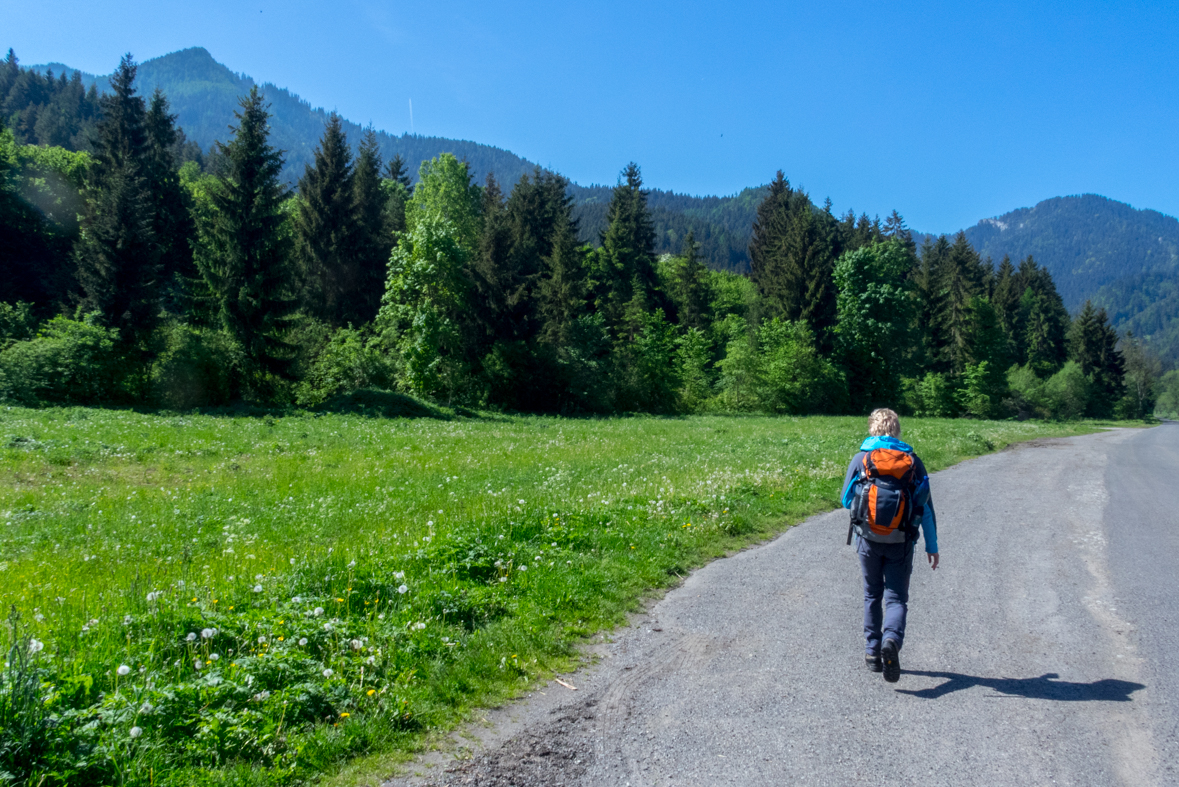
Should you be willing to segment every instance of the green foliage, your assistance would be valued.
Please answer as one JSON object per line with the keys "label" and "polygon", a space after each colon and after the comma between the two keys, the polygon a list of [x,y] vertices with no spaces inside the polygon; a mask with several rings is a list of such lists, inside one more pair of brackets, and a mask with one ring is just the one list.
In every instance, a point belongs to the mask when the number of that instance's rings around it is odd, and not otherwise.
{"label": "green foliage", "polygon": [[35,338],[11,343],[0,353],[0,400],[27,404],[42,402],[81,404],[119,403],[129,400],[131,391],[127,390],[127,362],[119,347],[117,330],[101,326],[98,314],[91,314],[79,321],[58,316],[45,323]]}
{"label": "green foliage", "polygon": [[936,372],[927,372],[922,378],[905,378],[903,382],[903,400],[907,411],[918,417],[947,418],[958,416],[961,411],[955,389],[949,375]]}
{"label": "green foliage", "polygon": [[414,212],[411,228],[395,248],[390,259],[386,289],[376,323],[380,343],[398,370],[398,382],[407,391],[418,396],[452,398],[458,393],[467,371],[456,323],[457,315],[465,304],[466,282],[463,271],[469,252],[461,243],[459,232],[442,211]]}
{"label": "green foliage", "polygon": [[816,349],[814,333],[805,321],[782,321],[776,318],[761,325],[757,337],[758,351],[759,409],[766,412],[800,415],[821,412],[841,412],[846,405],[847,385],[843,376],[830,361],[819,355]]}
{"label": "green foliage", "polygon": [[455,241],[468,255],[477,247],[480,225],[481,189],[474,184],[467,164],[458,160],[454,155],[447,153],[428,161],[423,161],[419,171],[419,181],[406,208],[406,222],[410,233],[422,222],[447,222]]}
{"label": "green foliage", "polygon": [[701,412],[712,396],[712,381],[714,376],[712,370],[712,344],[707,334],[697,328],[689,328],[677,341],[676,358],[678,365],[678,377],[680,381],[679,400],[679,409],[685,412]]}
{"label": "green foliage", "polygon": [[0,350],[11,342],[31,339],[35,335],[38,323],[34,315],[33,304],[25,302],[10,303],[0,302]]}
{"label": "green foliage", "polygon": [[905,368],[907,353],[911,343],[911,327],[913,320],[913,303],[910,293],[909,274],[912,268],[912,258],[901,241],[892,240],[845,253],[835,265],[834,279],[839,291],[837,299],[838,319],[836,334],[847,371],[852,410],[865,410],[894,403],[900,396],[900,379]]}
{"label": "green foliage", "polygon": [[658,297],[658,278],[655,267],[654,246],[654,231],[639,168],[633,161],[622,172],[612,194],[608,214],[608,225],[601,239],[601,247],[595,255],[592,275],[595,309],[605,317],[608,326],[616,332],[622,330],[622,324],[638,304],[650,304]]}
{"label": "green foliage", "polygon": [[179,323],[169,323],[161,327],[159,339],[160,349],[151,367],[150,380],[153,400],[157,404],[173,410],[182,410],[227,404],[239,392],[245,361],[240,347],[229,334],[222,330]]}
{"label": "green foliage", "polygon": [[1154,414],[1160,417],[1165,417],[1173,419],[1179,419],[1179,370],[1171,370],[1162,375],[1157,384],[1157,397],[1154,410]]}
{"label": "green foliage", "polygon": [[661,310],[647,311],[639,311],[632,339],[621,342],[615,351],[615,372],[617,391],[617,408],[623,411],[674,412],[677,404],[677,393],[680,385],[674,355],[677,343],[675,327],[666,320]]}
{"label": "green foliage", "polygon": [[1016,366],[1009,370],[1007,378],[1012,397],[1011,405],[1020,418],[1032,417],[1059,420],[1077,419],[1083,416],[1088,405],[1091,386],[1076,361],[1068,361],[1061,369],[1046,380],[1039,378],[1030,366]]}
{"label": "green foliage", "polygon": [[387,356],[378,351],[362,332],[351,328],[341,328],[334,332],[315,358],[298,388],[296,399],[301,406],[316,406],[336,396],[367,388],[388,388],[392,383],[393,371],[390,367]]}
{"label": "green foliage", "polygon": [[1125,395],[1117,407],[1117,417],[1131,419],[1145,419],[1150,417],[1155,409],[1161,366],[1159,359],[1147,350],[1140,339],[1128,332],[1121,344],[1120,349],[1123,358],[1125,373],[1124,377]]}
{"label": "green foliage", "polygon": [[1003,402],[1008,394],[1006,376],[1001,367],[994,366],[988,361],[982,361],[976,364],[968,364],[961,375],[957,397],[962,413],[968,416],[987,419],[1000,417],[1004,414]]}

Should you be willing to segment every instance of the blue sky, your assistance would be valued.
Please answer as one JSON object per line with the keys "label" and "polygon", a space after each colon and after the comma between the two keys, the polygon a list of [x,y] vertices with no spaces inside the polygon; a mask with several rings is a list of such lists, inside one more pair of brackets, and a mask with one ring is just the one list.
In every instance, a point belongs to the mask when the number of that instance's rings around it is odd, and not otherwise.
{"label": "blue sky", "polygon": [[779,167],[818,202],[829,196],[837,209],[885,215],[895,207],[916,230],[945,232],[1054,196],[1090,192],[1179,216],[1179,4],[1143,2],[893,3],[511,2],[403,2],[268,0],[115,2],[54,0],[51,14],[38,4],[0,0],[5,41],[26,64],[59,61],[94,73],[110,73],[124,51],[142,60],[190,46],[203,46],[230,69],[289,88],[313,104],[394,133],[410,130],[409,101],[416,133],[471,139],[503,147],[584,183],[612,183],[628,160],[640,163],[649,186],[696,194],[728,194],[769,180]]}

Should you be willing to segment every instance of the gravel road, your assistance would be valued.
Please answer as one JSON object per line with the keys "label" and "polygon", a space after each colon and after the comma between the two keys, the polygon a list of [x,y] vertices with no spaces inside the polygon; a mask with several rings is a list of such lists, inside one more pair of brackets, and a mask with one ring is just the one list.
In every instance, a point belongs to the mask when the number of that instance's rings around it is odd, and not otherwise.
{"label": "gravel road", "polygon": [[897,785],[1179,785],[1179,423],[1146,430],[1128,429],[1024,445],[957,465],[932,478],[943,564],[933,573],[917,554],[900,683],[889,684],[863,666],[859,575],[853,549],[845,546],[846,512],[814,517],[771,542],[699,569],[623,632],[597,646],[599,664],[565,678],[578,692],[550,683],[522,702],[492,712],[455,738],[458,747],[426,758],[390,785]]}

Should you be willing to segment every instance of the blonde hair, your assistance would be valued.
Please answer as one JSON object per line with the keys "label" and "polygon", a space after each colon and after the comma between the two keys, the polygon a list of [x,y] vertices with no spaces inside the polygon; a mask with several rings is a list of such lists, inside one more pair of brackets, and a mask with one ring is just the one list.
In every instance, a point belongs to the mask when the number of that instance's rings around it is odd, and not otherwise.
{"label": "blonde hair", "polygon": [[898,414],[892,410],[885,408],[878,408],[871,413],[868,420],[868,432],[870,436],[888,436],[899,438],[901,434],[901,429]]}

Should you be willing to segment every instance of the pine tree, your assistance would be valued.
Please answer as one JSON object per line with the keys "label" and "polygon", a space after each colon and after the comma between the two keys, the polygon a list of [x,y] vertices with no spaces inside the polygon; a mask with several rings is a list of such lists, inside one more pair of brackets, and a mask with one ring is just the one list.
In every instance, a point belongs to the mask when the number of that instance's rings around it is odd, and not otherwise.
{"label": "pine tree", "polygon": [[1087,300],[1072,326],[1071,357],[1075,360],[1090,383],[1090,394],[1087,415],[1097,418],[1110,418],[1124,393],[1124,360],[1117,348],[1118,338],[1116,331],[1109,324],[1106,310],[1094,307],[1091,301]]}
{"label": "pine tree", "polygon": [[268,143],[268,111],[256,86],[240,102],[234,138],[228,145],[217,143],[227,171],[211,185],[210,201],[212,209],[200,230],[205,242],[197,261],[216,301],[222,325],[239,341],[251,363],[256,390],[265,394],[269,385],[265,375],[289,376],[294,349],[283,339],[289,327],[289,316],[295,308],[297,287],[291,260],[291,244],[284,224],[283,201],[288,197],[280,179],[283,156]]}
{"label": "pine tree", "polygon": [[695,242],[694,234],[690,229],[684,243],[681,261],[676,267],[674,282],[679,324],[687,328],[705,329],[712,323],[711,306],[712,295],[708,268],[703,264],[698,252],[699,244]]}
{"label": "pine tree", "polygon": [[145,164],[145,171],[154,206],[153,230],[160,246],[161,264],[161,277],[166,305],[175,313],[186,312],[188,299],[185,293],[185,283],[198,275],[193,261],[192,246],[194,227],[187,192],[181,187],[175,151],[182,135],[175,126],[176,115],[170,114],[167,98],[157,87],[152,95],[146,118],[148,149]]}
{"label": "pine tree", "polygon": [[374,319],[379,309],[387,272],[387,263],[394,243],[385,220],[386,198],[380,176],[382,162],[375,131],[370,127],[366,132],[358,151],[353,178],[354,199],[357,214],[355,264],[358,270],[358,285],[354,303],[346,308],[345,318],[358,325],[367,323]]}
{"label": "pine tree", "polygon": [[511,248],[511,236],[502,190],[493,174],[488,173],[481,197],[482,226],[477,247],[469,262],[470,269],[469,276],[474,290],[467,316],[468,320],[477,327],[468,343],[478,356],[482,356],[493,341],[506,339],[510,332],[501,317],[507,310],[506,297],[502,280]]}
{"label": "pine tree", "polygon": [[83,235],[78,246],[78,276],[83,292],[82,309],[99,311],[105,324],[117,329],[124,344],[135,344],[147,339],[159,318],[160,252],[155,230],[155,206],[145,165],[150,153],[144,101],[133,89],[137,68],[129,54],[124,56],[111,80],[111,94],[102,99],[103,118],[98,128]]}
{"label": "pine tree", "polygon": [[602,237],[600,250],[596,256],[595,282],[596,286],[595,303],[597,310],[604,315],[609,326],[616,328],[621,324],[627,311],[640,301],[660,305],[662,297],[658,290],[654,256],[655,233],[638,165],[632,162],[621,173],[619,184],[615,187],[608,210],[609,223]]}
{"label": "pine tree", "polygon": [[790,293],[792,284],[784,247],[784,242],[788,229],[788,212],[787,205],[793,190],[780,169],[769,187],[769,192],[758,207],[749,248],[751,278],[758,290],[770,316],[780,316],[785,310],[785,305],[791,298]]}
{"label": "pine tree", "polygon": [[332,112],[314,155],[314,167],[306,164],[304,176],[299,183],[300,199],[298,207],[296,243],[305,281],[304,306],[309,313],[335,326],[340,326],[349,321],[358,322],[357,302],[368,303],[362,290],[371,283],[363,276],[357,257],[358,229],[360,218],[355,199],[353,166],[347,141],[339,116]]}

